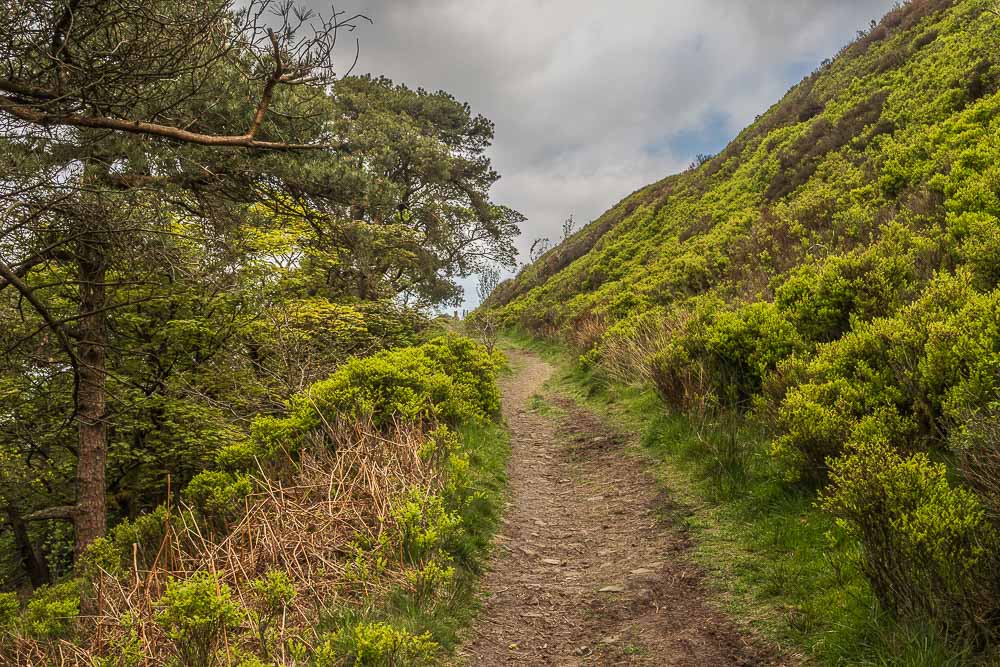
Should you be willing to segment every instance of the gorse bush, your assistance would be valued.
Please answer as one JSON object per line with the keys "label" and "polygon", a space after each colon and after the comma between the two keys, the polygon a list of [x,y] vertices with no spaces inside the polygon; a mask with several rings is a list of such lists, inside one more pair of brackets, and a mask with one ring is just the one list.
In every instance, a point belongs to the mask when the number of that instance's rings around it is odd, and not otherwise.
{"label": "gorse bush", "polygon": [[860,564],[882,606],[899,616],[933,621],[952,632],[985,642],[993,637],[1000,621],[1000,588],[996,585],[1000,567],[1000,545],[996,529],[985,517],[983,507],[973,492],[950,484],[944,465],[932,463],[922,452],[905,458],[883,441],[873,440],[856,446],[831,465],[831,486],[820,495],[823,507],[838,518],[838,525],[861,544]]}
{"label": "gorse bush", "polygon": [[776,304],[804,339],[816,342],[828,342],[838,339],[850,329],[853,321],[863,321],[890,314],[904,303],[907,288],[911,285],[915,269],[911,259],[894,248],[890,251],[877,247],[869,250],[831,256],[820,262],[804,264],[795,270],[776,290]]}
{"label": "gorse bush", "polygon": [[445,507],[444,500],[440,495],[431,495],[420,489],[413,489],[393,507],[392,516],[398,527],[398,547],[405,562],[412,564],[420,563],[436,555],[438,551],[445,549],[461,526],[461,519]]}
{"label": "gorse bush", "polygon": [[20,609],[20,604],[16,594],[11,591],[6,593],[0,593],[0,634],[10,630],[18,616]]}
{"label": "gorse bush", "polygon": [[254,436],[270,451],[280,448],[295,449],[302,446],[310,435],[321,434],[340,420],[371,420],[377,426],[388,426],[395,422],[458,424],[470,420],[488,420],[499,412],[499,396],[495,381],[502,357],[488,354],[484,348],[463,337],[450,336],[433,340],[421,346],[388,351],[369,357],[349,361],[328,379],[316,383],[306,391],[292,398],[288,416],[280,418],[268,417],[258,419],[253,426]]}
{"label": "gorse bush", "polygon": [[778,450],[803,463],[806,476],[820,481],[826,458],[838,455],[863,419],[868,429],[877,428],[887,441],[904,450],[946,450],[948,434],[972,407],[986,404],[996,392],[1000,378],[1000,331],[998,315],[1000,293],[975,293],[968,272],[952,276],[943,274],[930,283],[920,298],[893,317],[859,323],[842,338],[820,347],[807,368],[803,382],[789,389],[778,410]]}

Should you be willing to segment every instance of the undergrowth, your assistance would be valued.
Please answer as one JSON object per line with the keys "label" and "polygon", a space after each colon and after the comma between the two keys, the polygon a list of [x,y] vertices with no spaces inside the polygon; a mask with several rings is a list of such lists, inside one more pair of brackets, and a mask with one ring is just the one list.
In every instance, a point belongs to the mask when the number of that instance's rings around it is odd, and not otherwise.
{"label": "undergrowth", "polygon": [[173,502],[117,526],[91,546],[70,579],[40,589],[22,606],[14,595],[0,596],[0,664],[135,667],[147,664],[190,667],[241,666],[429,665],[442,661],[459,642],[459,631],[477,610],[476,584],[498,523],[506,487],[506,466],[510,452],[508,435],[497,419],[499,395],[494,381],[503,366],[502,357],[455,335],[352,362],[291,401],[287,416],[259,418],[251,440],[220,454],[218,468],[198,475]]}

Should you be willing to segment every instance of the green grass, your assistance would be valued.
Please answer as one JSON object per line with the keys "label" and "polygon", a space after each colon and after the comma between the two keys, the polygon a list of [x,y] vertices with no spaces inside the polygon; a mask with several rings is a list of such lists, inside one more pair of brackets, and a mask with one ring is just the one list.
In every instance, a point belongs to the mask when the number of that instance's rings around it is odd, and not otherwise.
{"label": "green grass", "polygon": [[503,339],[506,346],[534,350],[558,366],[549,388],[568,396],[604,416],[621,429],[635,434],[636,450],[645,457],[675,504],[669,511],[675,524],[689,531],[695,545],[691,553],[719,594],[719,601],[732,616],[787,653],[831,665],[974,665],[970,651],[946,645],[931,629],[898,625],[881,613],[863,577],[850,564],[850,545],[836,542],[833,521],[815,507],[815,492],[805,488],[791,489],[781,481],[769,458],[767,434],[751,421],[726,415],[699,425],[686,417],[669,413],[654,391],[609,385],[558,346],[512,332]]}

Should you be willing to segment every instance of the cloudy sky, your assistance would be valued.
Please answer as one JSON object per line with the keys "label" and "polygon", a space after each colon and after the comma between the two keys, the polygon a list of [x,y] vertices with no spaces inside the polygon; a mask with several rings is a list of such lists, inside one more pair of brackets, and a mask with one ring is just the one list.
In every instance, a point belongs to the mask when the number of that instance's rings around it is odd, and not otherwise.
{"label": "cloudy sky", "polygon": [[413,86],[446,90],[496,122],[496,136],[491,155],[502,178],[494,190],[495,198],[528,216],[518,246],[524,254],[536,237],[558,238],[562,221],[572,214],[579,223],[589,222],[630,192],[686,167],[697,153],[715,153],[819,63],[834,54],[873,18],[880,18],[894,3],[890,0],[540,0],[340,0],[336,9],[368,14],[375,23],[358,31],[362,47],[357,72],[381,74]]}

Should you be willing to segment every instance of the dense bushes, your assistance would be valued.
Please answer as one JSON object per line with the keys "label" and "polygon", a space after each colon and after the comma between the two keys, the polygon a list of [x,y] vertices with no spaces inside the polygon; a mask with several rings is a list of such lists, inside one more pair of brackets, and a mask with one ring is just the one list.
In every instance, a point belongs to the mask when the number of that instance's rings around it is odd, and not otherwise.
{"label": "dense bushes", "polygon": [[882,606],[902,618],[930,620],[958,635],[982,642],[990,640],[1000,624],[1000,556],[997,530],[987,521],[981,504],[973,492],[950,484],[945,465],[932,463],[924,453],[903,458],[897,449],[883,441],[871,439],[859,444],[832,465],[831,485],[822,495],[823,506],[836,516],[849,537],[861,543],[860,564]]}
{"label": "dense bushes", "polygon": [[287,417],[260,417],[252,428],[255,436],[267,449],[301,447],[310,435],[329,433],[328,427],[342,420],[371,420],[379,427],[391,425],[395,421],[448,424],[453,426],[466,421],[488,419],[499,412],[499,395],[494,381],[501,357],[488,355],[482,347],[465,338],[451,336],[433,340],[419,347],[402,348],[347,362],[330,377],[311,386],[307,391],[292,397]]}
{"label": "dense bushes", "polygon": [[716,300],[699,299],[691,302],[690,315],[675,314],[669,339],[649,356],[650,374],[661,394],[669,403],[682,408],[708,404],[732,407],[747,407],[751,398],[760,392],[765,378],[783,360],[802,347],[801,339],[793,327],[770,303],[755,303],[731,310]]}
{"label": "dense bushes", "polygon": [[905,297],[915,278],[914,261],[901,249],[896,247],[889,248],[875,247],[842,255],[829,256],[822,262],[804,264],[794,270],[776,290],[776,302],[806,341],[827,342],[838,339],[851,328],[852,320],[869,320],[876,317],[889,315],[905,303]]}
{"label": "dense bushes", "polygon": [[[473,573],[478,570],[498,518],[506,450],[495,422],[500,403],[496,379],[502,358],[463,337],[448,336],[351,362],[291,400],[287,416],[259,418],[252,437],[221,452],[220,469],[202,471],[180,493],[181,502],[121,523],[92,544],[77,566],[77,577],[37,591],[22,610],[13,596],[0,597],[0,657],[46,663],[58,654],[60,640],[73,641],[79,664],[138,665],[146,661],[200,667],[222,664],[398,665],[432,663],[443,644],[455,642],[455,616],[468,601]],[[81,599],[97,607],[91,615],[79,617]]]}

